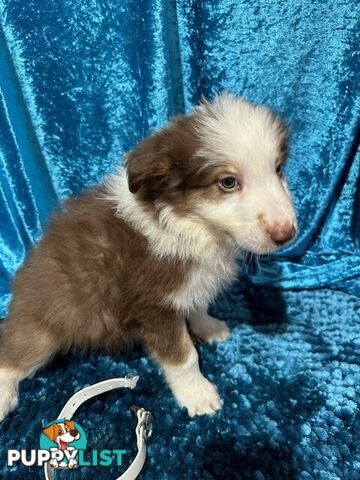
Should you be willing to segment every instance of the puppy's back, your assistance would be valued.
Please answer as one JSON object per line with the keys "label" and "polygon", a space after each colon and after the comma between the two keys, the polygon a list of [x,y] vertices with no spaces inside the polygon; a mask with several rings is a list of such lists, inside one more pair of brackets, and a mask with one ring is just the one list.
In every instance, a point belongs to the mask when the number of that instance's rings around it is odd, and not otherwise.
{"label": "puppy's back", "polygon": [[98,347],[105,348],[114,342],[118,344],[127,343],[127,335],[124,328],[119,328],[121,323],[126,323],[124,316],[126,302],[126,283],[130,266],[130,257],[141,258],[146,248],[146,242],[142,235],[134,231],[123,221],[115,216],[115,210],[102,196],[103,190],[99,187],[65,203],[62,212],[55,214],[44,237],[30,253],[24,264],[16,274],[13,287],[14,300],[11,305],[7,324],[11,324],[11,319],[16,320],[18,332],[19,324],[23,324],[22,331],[45,329],[57,338],[62,350],[74,345],[81,348]]}
{"label": "puppy's back", "polygon": [[163,302],[164,293],[176,290],[184,279],[189,266],[185,263],[155,259],[149,252],[146,238],[139,232],[117,215],[115,205],[107,199],[101,186],[65,203],[63,210],[54,216],[46,234],[30,254],[21,269],[17,272],[13,287],[14,298],[6,324],[6,328],[11,328],[12,320],[16,320],[18,332],[46,330],[59,344],[59,349],[64,350],[74,346],[81,349],[96,348],[110,350],[130,345],[141,322],[146,321],[146,311]]}

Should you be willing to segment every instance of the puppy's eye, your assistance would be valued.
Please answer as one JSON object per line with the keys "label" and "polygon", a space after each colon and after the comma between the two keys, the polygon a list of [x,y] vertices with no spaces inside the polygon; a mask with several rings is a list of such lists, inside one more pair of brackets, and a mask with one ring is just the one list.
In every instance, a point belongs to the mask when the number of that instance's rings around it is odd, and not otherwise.
{"label": "puppy's eye", "polygon": [[283,165],[280,163],[279,163],[276,168],[276,173],[279,178],[282,178],[283,176]]}
{"label": "puppy's eye", "polygon": [[239,183],[236,179],[236,178],[229,176],[230,177],[226,177],[219,181],[219,185],[223,190],[228,191],[232,191],[238,188],[239,187]]}

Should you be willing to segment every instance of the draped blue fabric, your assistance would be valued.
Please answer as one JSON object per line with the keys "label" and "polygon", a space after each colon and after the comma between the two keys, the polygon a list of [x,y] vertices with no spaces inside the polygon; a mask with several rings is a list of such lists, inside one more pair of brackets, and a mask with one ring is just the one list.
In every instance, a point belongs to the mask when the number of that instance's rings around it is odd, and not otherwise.
{"label": "draped blue fabric", "polygon": [[256,284],[294,289],[327,286],[359,295],[360,256],[359,173],[358,133],[360,105],[359,30],[358,0],[342,2],[326,1],[278,2],[225,0],[183,1],[150,0],[111,2],[103,1],[65,0],[61,2],[8,0],[1,2],[0,71],[0,274],[1,313],[5,315],[11,279],[24,259],[27,249],[39,238],[56,202],[100,181],[138,140],[165,123],[171,115],[190,110],[203,93],[208,98],[225,89],[270,107],[281,114],[291,127],[292,137],[288,174],[299,217],[300,232],[296,244],[247,273]]}

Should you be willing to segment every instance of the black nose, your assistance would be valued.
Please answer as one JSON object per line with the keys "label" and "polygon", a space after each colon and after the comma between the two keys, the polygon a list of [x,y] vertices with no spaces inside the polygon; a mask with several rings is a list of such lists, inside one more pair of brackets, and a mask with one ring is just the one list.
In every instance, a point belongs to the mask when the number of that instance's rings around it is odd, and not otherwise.
{"label": "black nose", "polygon": [[78,431],[76,430],[71,430],[70,432],[71,436],[76,437],[78,435]]}
{"label": "black nose", "polygon": [[296,229],[294,225],[288,226],[290,225],[275,225],[273,229],[269,232],[270,234],[271,240],[278,246],[282,246],[284,245],[294,238],[296,234]]}

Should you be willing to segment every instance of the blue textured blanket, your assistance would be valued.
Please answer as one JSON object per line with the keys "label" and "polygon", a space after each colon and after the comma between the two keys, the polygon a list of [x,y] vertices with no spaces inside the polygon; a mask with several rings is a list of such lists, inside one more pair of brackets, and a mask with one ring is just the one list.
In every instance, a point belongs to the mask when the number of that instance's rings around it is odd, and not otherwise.
{"label": "blue textured blanket", "polygon": [[[176,406],[175,401],[154,364],[139,352],[115,358],[97,355],[56,359],[53,365],[33,379],[22,382],[19,409],[1,424],[0,465],[5,463],[7,448],[37,448],[42,427],[56,417],[68,397],[85,385],[116,376],[139,374],[140,379],[134,391],[122,390],[91,400],[80,408],[75,418],[86,431],[91,449],[122,448],[128,451],[124,458],[124,469],[136,452],[135,421],[129,410],[133,403],[151,409],[156,418],[154,433],[149,442],[148,459],[142,478],[155,480],[204,479],[290,480],[294,479],[355,480],[360,478],[360,370],[359,366],[360,350],[359,327],[360,301],[355,297],[326,290],[314,292],[290,292],[280,295],[276,291],[247,289],[237,283],[214,307],[214,313],[229,322],[233,333],[227,342],[199,347],[202,369],[218,385],[225,407],[213,417],[190,418]],[[97,479],[105,480],[117,478],[122,468],[82,467],[76,472],[63,472],[58,478]],[[39,479],[39,469],[35,467],[3,468],[3,479]]]}
{"label": "blue textured blanket", "polygon": [[[115,376],[140,374],[137,390],[107,394],[82,406],[76,418],[86,431],[92,448],[127,448],[126,464],[135,451],[134,420],[127,409],[134,403],[148,407],[157,418],[143,479],[247,479],[256,480],[289,479],[360,480],[359,362],[360,256],[360,185],[359,124],[360,102],[359,21],[357,0],[336,1],[194,0],[91,0],[0,0],[0,317],[6,315],[14,273],[22,263],[27,251],[40,237],[56,202],[100,181],[135,143],[174,114],[189,111],[204,93],[208,98],[224,88],[276,110],[290,125],[292,136],[288,175],[298,213],[300,232],[296,242],[284,252],[263,261],[259,269],[248,270],[245,281],[234,286],[214,305],[216,315],[229,321],[234,332],[227,343],[199,346],[203,372],[217,384],[224,400],[224,409],[213,418],[190,419],[179,410],[155,366],[140,351],[114,358],[96,355],[56,359],[50,368],[21,384],[20,407],[0,425],[0,478],[33,480],[42,475],[35,467],[5,467],[8,448],[37,448],[42,425],[54,419],[69,395],[88,384]],[[75,472],[61,472],[59,478],[113,479],[120,473],[110,468],[82,469]]]}

